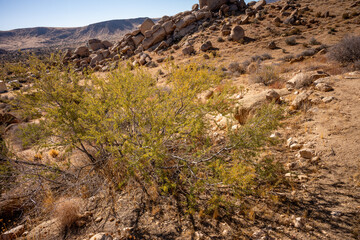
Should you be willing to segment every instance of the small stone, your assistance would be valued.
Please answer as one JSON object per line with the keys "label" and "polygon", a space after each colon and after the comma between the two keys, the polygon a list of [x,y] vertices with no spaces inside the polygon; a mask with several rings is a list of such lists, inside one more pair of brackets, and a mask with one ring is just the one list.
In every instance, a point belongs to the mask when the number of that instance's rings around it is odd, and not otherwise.
{"label": "small stone", "polygon": [[290,148],[290,149],[294,150],[298,150],[302,148],[303,145],[301,144],[295,143],[291,145]]}
{"label": "small stone", "polygon": [[332,96],[328,96],[330,97],[326,97],[321,100],[325,103],[329,103],[332,102],[335,98]]}
{"label": "small stone", "polygon": [[97,223],[102,221],[104,219],[101,217],[99,217],[95,219],[95,223],[96,221]]}
{"label": "small stone", "polygon": [[214,92],[211,90],[207,90],[209,91],[206,91],[204,97],[206,98],[204,99],[209,99],[213,96]]}
{"label": "small stone", "polygon": [[273,90],[269,90],[266,94],[266,100],[270,102],[278,102],[280,98],[280,97],[279,93],[272,89]]}
{"label": "small stone", "polygon": [[110,234],[104,233],[99,233],[97,234],[90,238],[92,239],[89,240],[113,240],[112,236]]}
{"label": "small stone", "polygon": [[340,212],[336,211],[332,211],[331,214],[332,217],[339,217],[343,214]]}
{"label": "small stone", "polygon": [[299,151],[300,156],[306,159],[311,159],[314,155],[313,151],[309,149],[303,149]]}
{"label": "small stone", "polygon": [[303,225],[303,221],[301,217],[296,217],[298,218],[295,218],[294,222],[294,226],[297,228],[301,228]]}
{"label": "small stone", "polygon": [[211,41],[208,41],[203,44],[202,45],[200,49],[200,50],[205,52],[206,51],[210,50],[212,48],[212,44]]}
{"label": "small stone", "polygon": [[286,177],[296,177],[296,175],[292,173],[288,172],[290,173],[286,173],[285,176]]}
{"label": "small stone", "polygon": [[273,50],[277,48],[275,41],[271,41],[268,45],[268,48],[272,50]]}
{"label": "small stone", "polygon": [[332,91],[334,90],[333,87],[332,87],[329,85],[325,83],[320,83],[316,85],[315,88],[315,89],[319,91],[326,92]]}
{"label": "small stone", "polygon": [[307,176],[303,174],[299,175],[298,176],[299,181],[300,180],[304,180],[308,179],[308,176]]}

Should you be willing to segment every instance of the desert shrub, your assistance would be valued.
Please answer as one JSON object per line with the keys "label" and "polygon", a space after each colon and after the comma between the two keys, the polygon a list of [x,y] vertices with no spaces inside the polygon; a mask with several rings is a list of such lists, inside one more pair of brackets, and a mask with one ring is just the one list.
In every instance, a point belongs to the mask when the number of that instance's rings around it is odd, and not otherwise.
{"label": "desert shrub", "polygon": [[347,13],[343,13],[342,16],[343,19],[349,19],[350,18],[350,14],[346,12]]}
{"label": "desert shrub", "polygon": [[316,54],[316,50],[314,49],[308,49],[304,51],[296,56],[297,57],[299,57],[304,56],[302,57],[307,56],[312,56]]}
{"label": "desert shrub", "polygon": [[76,222],[80,219],[80,216],[81,210],[84,204],[82,200],[79,198],[60,198],[55,205],[55,210],[54,214],[57,218],[59,222],[62,229],[64,230],[72,228]]}
{"label": "desert shrub", "polygon": [[[224,141],[216,143],[209,131],[209,126],[215,122],[211,116],[230,114],[234,102],[228,97],[234,95],[234,90],[222,83],[222,88],[205,103],[198,100],[200,94],[211,87],[216,88],[223,80],[221,72],[193,64],[182,66],[169,66],[169,76],[166,90],[157,86],[156,80],[143,69],[130,70],[122,67],[109,73],[105,80],[91,75],[74,73],[72,68],[60,69],[54,65],[47,73],[45,64],[38,62],[34,68],[42,76],[34,82],[34,88],[31,94],[24,93],[18,97],[26,113],[43,113],[45,132],[41,137],[56,136],[56,145],[77,149],[85,153],[90,164],[94,166],[98,174],[105,175],[118,191],[130,184],[136,184],[147,193],[147,188],[152,187],[161,195],[176,198],[190,215],[201,208],[209,209],[218,207],[213,201],[214,197],[222,201],[233,198],[240,199],[248,194],[254,193],[254,188],[261,188],[257,181],[261,176],[257,174],[258,164],[266,164],[255,161],[255,156],[269,141],[270,132],[277,127],[282,111],[273,105],[263,107],[249,123],[238,129],[229,128],[224,134]],[[72,221],[63,223],[67,227]]]}
{"label": "desert shrub", "polygon": [[329,49],[329,54],[330,58],[341,63],[352,63],[357,61],[360,60],[360,36],[350,36],[346,37]]}
{"label": "desert shrub", "polygon": [[317,41],[313,36],[309,41],[309,44],[312,45],[321,45],[321,43]]}
{"label": "desert shrub", "polygon": [[290,46],[296,45],[297,44],[296,39],[294,36],[292,37],[290,37],[285,39],[285,43]]}
{"label": "desert shrub", "polygon": [[262,56],[261,54],[261,60],[264,60],[262,61],[272,59],[272,56],[270,54],[266,53],[265,52]]}
{"label": "desert shrub", "polygon": [[272,83],[280,80],[280,78],[279,74],[275,69],[273,66],[262,66],[254,73],[250,75],[249,79],[249,83],[262,83],[266,85],[268,85],[272,84]]}

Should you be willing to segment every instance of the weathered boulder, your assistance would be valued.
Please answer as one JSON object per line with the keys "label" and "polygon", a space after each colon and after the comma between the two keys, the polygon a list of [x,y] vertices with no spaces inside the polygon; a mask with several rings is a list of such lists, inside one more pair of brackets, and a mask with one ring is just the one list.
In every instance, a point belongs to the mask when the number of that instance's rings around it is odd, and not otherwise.
{"label": "weathered boulder", "polygon": [[112,43],[106,40],[105,40],[101,42],[107,50],[107,48],[110,48],[114,45]]}
{"label": "weathered boulder", "polygon": [[95,51],[96,51],[102,48],[106,48],[105,47],[102,43],[101,40],[97,39],[90,39],[89,41],[88,39],[87,45],[90,50]]}
{"label": "weathered boulder", "polygon": [[93,67],[99,62],[104,59],[103,55],[101,54],[94,54],[90,55],[91,58],[90,65]]}
{"label": "weathered boulder", "polygon": [[249,23],[250,17],[248,15],[244,15],[243,18],[242,16],[239,22],[239,24],[248,24]]}
{"label": "weathered boulder", "polygon": [[200,50],[205,52],[206,51],[210,50],[212,48],[212,44],[211,41],[209,41],[205,42],[205,43],[201,45]]}
{"label": "weathered boulder", "polygon": [[187,46],[186,46],[182,49],[182,53],[185,55],[191,55],[195,51],[193,46],[189,45]]}
{"label": "weathered boulder", "polygon": [[146,37],[143,41],[143,46],[144,50],[146,50],[155,44],[165,39],[166,35],[165,29],[162,27],[160,27],[157,31],[153,33],[151,37],[147,38]]}
{"label": "weathered boulder", "polygon": [[174,30],[175,30],[176,26],[173,22],[174,21],[168,20],[170,21],[166,21],[162,26],[164,29],[167,35],[171,34]]}
{"label": "weathered boulder", "polygon": [[195,11],[199,10],[199,4],[195,4],[192,6],[192,10]]}
{"label": "weathered boulder", "polygon": [[244,29],[240,26],[236,26],[232,28],[230,36],[233,41],[238,41],[242,40],[245,36],[245,34]]}
{"label": "weathered boulder", "polygon": [[253,7],[253,9],[258,10],[262,9],[264,5],[265,6],[266,5],[266,1],[265,0],[261,0],[257,2]]}
{"label": "weathered boulder", "polygon": [[179,40],[188,34],[190,34],[194,32],[197,28],[197,25],[196,24],[192,24],[184,28],[179,31],[175,30],[175,32],[173,36],[174,39]]}
{"label": "weathered boulder", "polygon": [[293,101],[291,104],[291,105],[295,110],[298,109],[302,108],[303,106],[309,102],[309,99],[308,99],[310,95],[311,94],[307,92],[303,92],[298,95],[297,96]]}
{"label": "weathered boulder", "polygon": [[198,11],[194,12],[194,14],[196,18],[197,22],[198,21],[202,19],[205,19],[213,17],[212,16],[212,15],[210,11],[206,11],[200,10],[202,11]]}
{"label": "weathered boulder", "polygon": [[298,89],[302,88],[311,84],[316,80],[321,78],[328,77],[329,75],[323,72],[309,72],[307,73],[300,73],[296,74],[293,78],[286,82],[286,87],[289,89]]}
{"label": "weathered boulder", "polygon": [[334,90],[332,86],[331,86],[326,83],[318,83],[317,85],[316,83],[315,89],[319,91],[326,92],[332,91]]}
{"label": "weathered boulder", "polygon": [[155,26],[155,24],[152,20],[148,18],[149,19],[146,19],[141,25],[139,29],[144,36],[146,31],[151,29],[154,24]]}
{"label": "weathered boulder", "polygon": [[181,19],[176,23],[176,29],[178,30],[182,29],[191,24],[197,20],[195,16],[196,15],[191,14],[189,15],[188,15]]}
{"label": "weathered boulder", "polygon": [[140,44],[144,39],[145,38],[143,34],[140,33],[132,37],[132,41],[133,41],[136,47],[140,45]]}
{"label": "weathered boulder", "polygon": [[[234,116],[237,121],[241,124],[245,124],[247,120],[255,114],[256,110],[260,108],[263,104],[265,104],[268,100],[269,91],[265,91],[258,94],[253,95],[249,94],[250,95],[245,95],[238,103],[234,110]],[[275,96],[275,93],[270,94]],[[277,93],[274,89],[273,91]],[[275,100],[277,97],[276,95]]]}
{"label": "weathered boulder", "polygon": [[88,48],[84,46],[82,46],[77,48],[76,48],[74,52],[74,54],[78,55],[80,57],[88,57],[90,54],[90,52]]}
{"label": "weathered boulder", "polygon": [[0,81],[0,93],[2,93],[7,92],[7,88],[5,82],[4,81]]}
{"label": "weathered boulder", "polygon": [[230,1],[228,0],[199,0],[200,7],[201,9],[207,6],[211,11],[217,10],[224,4],[228,3]]}

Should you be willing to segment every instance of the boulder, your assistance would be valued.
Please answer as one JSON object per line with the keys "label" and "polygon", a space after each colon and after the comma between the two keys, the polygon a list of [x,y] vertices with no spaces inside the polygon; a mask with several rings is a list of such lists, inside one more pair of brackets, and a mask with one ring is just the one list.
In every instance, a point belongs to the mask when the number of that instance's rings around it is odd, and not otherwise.
{"label": "boulder", "polygon": [[182,53],[185,55],[192,55],[190,54],[194,53],[194,47],[190,45],[188,46],[187,46],[182,49]]}
{"label": "boulder", "polygon": [[159,47],[158,45],[154,51],[155,52],[157,53],[158,52],[163,49],[167,48],[169,46],[166,41],[162,41],[159,45]]}
{"label": "boulder", "polygon": [[74,52],[74,54],[78,55],[80,57],[88,57],[90,54],[90,52],[88,48],[84,46],[82,46],[77,48],[76,48]]}
{"label": "boulder", "polygon": [[114,45],[112,43],[106,40],[105,40],[101,42],[104,46],[106,49],[110,48]]}
{"label": "boulder", "polygon": [[106,47],[102,44],[101,40],[97,39],[90,39],[89,41],[88,39],[87,45],[90,50],[95,51],[99,50],[100,49],[104,48]]}
{"label": "boulder", "polygon": [[205,19],[213,17],[212,16],[212,15],[210,11],[198,11],[194,12],[194,14],[195,16],[197,21],[202,20],[200,19]]}
{"label": "boulder", "polygon": [[259,10],[263,8],[263,6],[267,5],[266,4],[266,1],[265,0],[261,0],[257,2],[253,7],[254,10]]}
{"label": "boulder", "polygon": [[154,24],[155,26],[155,24],[151,19],[147,18],[141,25],[139,29],[144,36],[146,31],[151,29]]}
{"label": "boulder", "polygon": [[247,15],[245,15],[240,19],[239,24],[248,24],[250,19],[251,18]]}
{"label": "boulder", "polygon": [[230,1],[228,0],[199,0],[200,7],[201,9],[207,6],[208,7],[210,11],[214,11],[219,9],[222,5],[227,3]]}
{"label": "boulder", "polygon": [[145,38],[143,34],[140,33],[132,37],[132,41],[133,41],[136,47],[140,45],[140,44],[144,39]]}
{"label": "boulder", "polygon": [[0,93],[2,93],[7,92],[7,88],[5,82],[4,81],[0,81]]}
{"label": "boulder", "polygon": [[195,4],[192,6],[192,10],[195,11],[199,10],[199,4]]}
{"label": "boulder", "polygon": [[155,44],[165,39],[166,35],[165,29],[162,27],[160,27],[157,31],[153,33],[151,37],[147,38],[146,37],[143,41],[143,46],[144,50],[146,50]]}
{"label": "boulder", "polygon": [[332,91],[334,90],[332,86],[331,86],[326,83],[318,83],[315,87],[315,89],[319,91],[326,92]]}
{"label": "boulder", "polygon": [[230,36],[233,41],[238,41],[242,40],[245,36],[244,29],[240,26],[235,26],[231,31],[231,32]]}
{"label": "boulder", "polygon": [[167,35],[169,35],[175,30],[176,26],[173,22],[174,21],[168,20],[170,21],[165,22],[162,26],[164,29]]}
{"label": "boulder", "polygon": [[189,15],[188,15],[181,19],[176,23],[176,29],[178,30],[182,29],[191,24],[197,20],[195,16],[196,15],[191,14]]}
{"label": "boulder", "polygon": [[221,32],[223,36],[229,36],[231,33],[231,25],[223,25],[222,29],[221,27]]}
{"label": "boulder", "polygon": [[297,96],[293,101],[291,104],[292,107],[296,110],[296,109],[300,109],[302,107],[306,104],[309,103],[309,99],[308,99],[310,95],[310,93],[306,92],[304,92],[298,95]]}
{"label": "boulder", "polygon": [[192,33],[197,30],[197,26],[196,24],[192,24],[184,28],[179,31],[176,30],[173,36],[173,37],[175,40],[179,40],[188,34]]}
{"label": "boulder", "polygon": [[209,41],[205,42],[205,43],[201,45],[200,50],[205,52],[206,51],[210,50],[212,48],[212,44],[211,41]]}
{"label": "boulder", "polygon": [[94,54],[90,55],[91,58],[90,65],[93,67],[99,62],[104,59],[103,55],[101,54]]}
{"label": "boulder", "polygon": [[[258,94],[253,95],[251,94],[246,95],[240,100],[239,101],[234,110],[234,116],[237,121],[241,124],[245,124],[247,120],[255,114],[256,110],[258,110],[263,104],[267,103],[268,95],[269,95],[269,91],[265,91]],[[272,94],[270,95],[274,95],[276,94]],[[277,97],[276,95],[275,100]]]}
{"label": "boulder", "polygon": [[280,100],[280,94],[274,90],[273,89],[269,90],[266,94],[266,100],[270,102],[279,102]]}

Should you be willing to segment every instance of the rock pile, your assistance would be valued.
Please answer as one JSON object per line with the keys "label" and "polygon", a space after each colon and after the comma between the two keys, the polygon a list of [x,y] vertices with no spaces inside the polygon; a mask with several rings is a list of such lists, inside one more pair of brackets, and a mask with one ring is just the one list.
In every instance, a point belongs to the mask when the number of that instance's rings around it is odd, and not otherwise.
{"label": "rock pile", "polygon": [[[212,23],[214,18],[220,18],[224,16],[243,14],[248,7],[243,0],[201,0],[193,6],[191,11],[182,12],[170,17],[166,15],[156,22],[150,19],[145,20],[135,31],[127,34],[118,42],[113,45],[109,42],[96,39],[89,40],[85,46],[78,47],[75,51],[68,50],[65,54],[64,59],[64,63],[72,63],[78,68],[92,67],[96,70],[107,70],[110,62],[115,61],[128,59],[137,54],[136,64],[153,66],[152,62],[149,56],[144,57],[143,52],[148,51],[160,52],[178,42],[185,36],[193,33],[206,26],[208,26]],[[240,41],[244,36],[244,30],[239,26],[235,26],[234,28],[230,28],[227,35],[231,35],[234,41]],[[262,0],[260,4],[256,4],[252,12],[260,9],[266,2]],[[184,54],[190,54],[192,49],[186,49]],[[185,48],[191,48],[191,46],[185,46]],[[208,48],[209,45],[203,47]]]}

